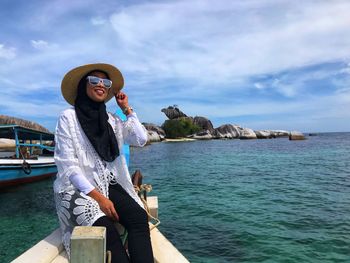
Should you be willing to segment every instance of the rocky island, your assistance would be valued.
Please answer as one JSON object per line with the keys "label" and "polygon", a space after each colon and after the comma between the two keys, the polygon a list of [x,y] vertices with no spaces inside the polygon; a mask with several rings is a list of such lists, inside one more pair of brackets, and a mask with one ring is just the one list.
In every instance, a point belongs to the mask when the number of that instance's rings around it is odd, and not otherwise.
{"label": "rocky island", "polygon": [[148,142],[158,142],[167,139],[175,139],[182,138],[203,140],[216,139],[267,139],[283,137],[287,137],[291,140],[300,140],[305,139],[304,135],[300,132],[291,132],[283,130],[254,130],[242,127],[236,124],[224,124],[214,129],[212,122],[208,118],[200,116],[190,117],[183,112],[175,105],[164,108],[160,111],[165,114],[168,119],[160,126],[149,123],[143,123],[148,132]]}

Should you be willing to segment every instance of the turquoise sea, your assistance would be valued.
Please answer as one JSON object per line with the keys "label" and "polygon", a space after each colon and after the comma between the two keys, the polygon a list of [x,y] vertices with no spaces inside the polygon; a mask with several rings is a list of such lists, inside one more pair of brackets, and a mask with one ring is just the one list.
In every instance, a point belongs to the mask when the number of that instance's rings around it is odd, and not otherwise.
{"label": "turquoise sea", "polygon": [[[262,140],[219,140],[171,143],[155,143],[145,148],[132,148],[130,172],[140,168],[144,176],[144,183],[152,184],[153,188],[152,195],[158,195],[159,202],[160,229],[177,248],[192,262],[315,262],[350,262],[350,133],[325,133],[309,137],[304,141],[290,141],[285,138]],[[46,236],[58,226],[52,198],[52,179],[1,191],[0,196],[0,262],[8,262]]]}

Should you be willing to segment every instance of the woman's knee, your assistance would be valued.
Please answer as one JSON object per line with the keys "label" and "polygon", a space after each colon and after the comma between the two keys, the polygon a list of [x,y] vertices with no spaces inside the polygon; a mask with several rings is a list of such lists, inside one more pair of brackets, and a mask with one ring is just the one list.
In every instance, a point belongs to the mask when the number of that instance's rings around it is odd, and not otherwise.
{"label": "woman's knee", "polygon": [[130,212],[129,214],[125,219],[125,221],[126,227],[139,226],[147,226],[148,228],[148,217],[147,213],[143,208],[139,207]]}

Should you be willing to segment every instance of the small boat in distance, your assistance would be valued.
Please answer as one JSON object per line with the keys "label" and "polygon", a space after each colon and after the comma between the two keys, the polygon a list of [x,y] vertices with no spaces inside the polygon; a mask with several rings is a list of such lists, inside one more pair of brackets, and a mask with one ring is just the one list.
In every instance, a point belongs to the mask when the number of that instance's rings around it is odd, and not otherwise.
{"label": "small boat in distance", "polygon": [[54,134],[23,127],[23,126],[12,124],[7,125],[0,125],[0,138],[11,139],[15,141],[12,149],[10,144],[9,148],[0,149],[1,153],[0,162],[0,187],[4,187],[36,181],[45,178],[49,177],[57,173],[57,168],[54,162],[53,154],[54,148]]}

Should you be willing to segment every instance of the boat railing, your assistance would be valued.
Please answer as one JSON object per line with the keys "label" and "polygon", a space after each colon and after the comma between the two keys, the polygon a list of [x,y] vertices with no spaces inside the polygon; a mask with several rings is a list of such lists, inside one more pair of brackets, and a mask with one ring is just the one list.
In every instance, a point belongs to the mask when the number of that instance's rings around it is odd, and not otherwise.
{"label": "boat railing", "polygon": [[54,152],[54,147],[49,145],[45,145],[43,141],[49,141],[54,142],[54,134],[50,133],[31,129],[17,125],[0,125],[0,137],[4,138],[15,139],[15,148],[16,158],[23,158],[23,154],[21,152],[21,148],[27,147],[30,149],[30,153],[32,156],[34,148],[39,148],[42,154],[44,149],[50,152]]}
{"label": "boat railing", "polygon": [[43,144],[27,143],[18,143],[18,147],[22,146],[25,147],[35,147],[48,150],[48,151],[52,151],[53,152],[55,147],[51,146],[43,145]]}

